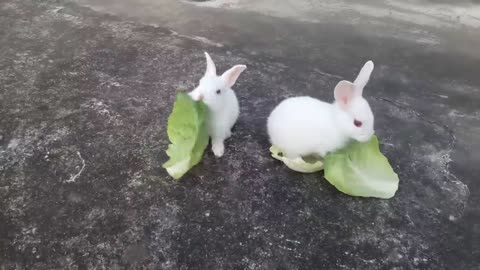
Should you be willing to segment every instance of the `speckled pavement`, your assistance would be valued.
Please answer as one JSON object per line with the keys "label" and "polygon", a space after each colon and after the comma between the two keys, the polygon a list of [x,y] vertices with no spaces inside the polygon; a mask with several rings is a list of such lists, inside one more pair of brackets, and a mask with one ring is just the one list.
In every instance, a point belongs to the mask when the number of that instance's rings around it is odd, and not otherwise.
{"label": "speckled pavement", "polygon": [[[2,0],[0,9],[0,269],[398,269],[480,269],[480,184],[478,180],[480,154],[480,54],[471,48],[478,48],[480,38],[470,28],[457,31],[422,28],[437,39],[420,40],[368,23],[355,26],[336,23],[335,18],[324,23],[307,22],[233,9],[204,8],[182,3],[183,10],[172,9],[156,23],[132,8],[130,16],[117,11],[91,7],[82,2]],[[300,174],[290,170],[269,156],[265,123],[269,112],[284,98],[297,95],[309,95],[331,101],[333,88],[340,79],[353,79],[364,61],[372,58],[377,64],[365,94],[376,116],[376,132],[382,142],[381,148],[400,177],[400,188],[392,200],[354,198],[339,193],[318,174]],[[226,155],[219,160],[208,150],[202,162],[180,181],[173,181],[160,166],[167,159],[166,121],[177,92],[192,89],[204,71],[204,51],[210,52],[220,71],[236,64],[248,65],[235,87],[243,111],[231,137],[226,144]],[[176,15],[180,23],[171,23]]]}

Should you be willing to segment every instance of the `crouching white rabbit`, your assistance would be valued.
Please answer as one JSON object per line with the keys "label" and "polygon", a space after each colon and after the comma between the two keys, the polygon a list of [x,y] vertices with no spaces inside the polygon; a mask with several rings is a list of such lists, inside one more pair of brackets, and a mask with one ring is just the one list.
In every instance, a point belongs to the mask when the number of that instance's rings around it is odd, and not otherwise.
{"label": "crouching white rabbit", "polygon": [[336,86],[334,92],[335,101],[331,104],[314,98],[305,96],[289,98],[281,102],[272,112],[268,119],[267,128],[271,143],[280,149],[287,158],[295,159],[310,155],[315,155],[323,157],[327,154],[343,147],[352,139],[362,142],[368,141],[374,133],[374,116],[368,103],[362,96],[363,90],[369,79],[374,67],[373,61],[368,61],[363,67],[353,83],[345,80],[339,82]]}
{"label": "crouching white rabbit", "polygon": [[221,76],[217,76],[215,65],[209,54],[205,52],[207,65],[205,74],[201,79],[198,86],[188,94],[196,101],[203,101],[209,109],[208,130],[211,140],[212,150],[215,156],[219,157],[223,156],[225,150],[224,141],[231,136],[231,130],[238,118],[239,114],[239,104],[236,96],[231,87],[233,86],[241,73],[246,69],[246,65],[237,65],[226,71]]}

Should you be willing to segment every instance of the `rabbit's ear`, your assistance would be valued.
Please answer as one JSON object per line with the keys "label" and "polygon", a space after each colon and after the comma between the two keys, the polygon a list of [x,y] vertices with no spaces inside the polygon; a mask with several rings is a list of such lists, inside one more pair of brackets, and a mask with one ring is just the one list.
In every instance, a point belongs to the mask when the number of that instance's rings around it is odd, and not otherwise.
{"label": "rabbit's ear", "polygon": [[233,86],[240,75],[247,67],[244,65],[237,65],[226,71],[222,75],[222,77],[225,81],[228,87],[232,87]]}
{"label": "rabbit's ear", "polygon": [[355,87],[353,83],[349,82],[350,81],[343,80],[338,83],[335,88],[334,93],[335,100],[340,106],[343,109],[347,108],[354,96]]}
{"label": "rabbit's ear", "polygon": [[216,68],[214,63],[212,59],[208,53],[206,52],[205,51],[206,62],[207,64],[206,69],[205,76],[209,75],[214,76],[216,76]]}
{"label": "rabbit's ear", "polygon": [[368,82],[371,74],[374,68],[374,63],[371,61],[369,61],[365,63],[354,82],[356,94],[361,96],[364,88]]}

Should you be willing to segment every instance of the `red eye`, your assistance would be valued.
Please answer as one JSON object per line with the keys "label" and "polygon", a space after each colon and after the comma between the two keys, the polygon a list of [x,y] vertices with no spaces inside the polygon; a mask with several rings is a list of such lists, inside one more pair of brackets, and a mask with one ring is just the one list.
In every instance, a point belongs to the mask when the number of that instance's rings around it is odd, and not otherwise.
{"label": "red eye", "polygon": [[354,125],[357,127],[361,127],[362,126],[362,122],[357,120],[354,120]]}

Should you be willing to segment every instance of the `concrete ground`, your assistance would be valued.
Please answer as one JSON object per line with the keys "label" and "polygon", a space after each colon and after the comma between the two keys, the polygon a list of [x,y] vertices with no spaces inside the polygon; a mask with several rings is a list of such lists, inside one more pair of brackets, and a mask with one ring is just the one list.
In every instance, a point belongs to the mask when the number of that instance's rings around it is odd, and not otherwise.
{"label": "concrete ground", "polygon": [[[107,0],[41,1],[1,0],[0,9],[0,269],[470,269],[480,269],[480,108],[480,9],[478,1],[396,1],[369,0],[360,5],[343,1],[315,1],[231,0],[199,1]],[[381,147],[400,176],[400,188],[392,200],[353,198],[337,192],[320,174],[306,175],[295,173],[269,156],[265,124],[269,112],[284,98],[304,94],[331,101],[334,85],[341,79],[353,80],[361,65],[371,58],[377,65],[365,93],[376,116],[376,131],[382,142]],[[160,166],[167,158],[166,121],[177,91],[192,89],[204,71],[203,51],[209,51],[221,71],[235,64],[249,65],[235,87],[243,111],[222,159],[216,159],[209,150],[201,163],[179,182],[173,181]]]}

